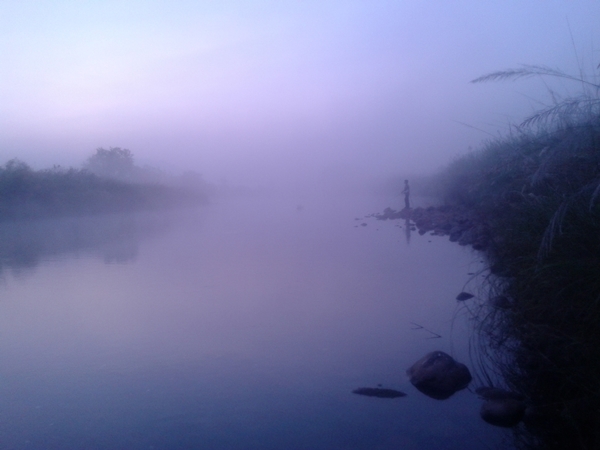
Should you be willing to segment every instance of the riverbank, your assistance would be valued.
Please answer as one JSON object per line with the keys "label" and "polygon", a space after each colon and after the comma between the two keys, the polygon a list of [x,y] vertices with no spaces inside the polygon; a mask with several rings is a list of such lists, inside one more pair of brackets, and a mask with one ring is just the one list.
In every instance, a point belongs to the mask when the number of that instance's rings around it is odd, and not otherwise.
{"label": "riverbank", "polygon": [[489,296],[475,307],[477,330],[495,369],[503,378],[505,387],[524,396],[530,406],[526,422],[515,429],[518,446],[524,448],[599,448],[600,441],[600,113],[589,113],[570,120],[555,122],[502,139],[489,142],[480,149],[454,161],[438,178],[443,206],[399,211],[388,209],[373,216],[380,220],[410,219],[422,234],[428,232],[443,235],[462,245],[470,245],[484,255],[490,274],[482,288]]}
{"label": "riverbank", "polygon": [[531,449],[600,449],[600,96],[600,84],[539,66],[530,67],[493,73],[479,78],[475,82],[532,76],[548,76],[577,81],[581,90],[579,95],[561,100],[554,96],[552,105],[530,116],[507,136],[488,141],[480,148],[454,160],[434,181],[442,207],[397,211],[389,209],[373,216],[381,220],[400,218],[413,222],[421,234],[428,232],[449,236],[452,240],[480,251],[486,262],[488,273],[472,308],[481,355],[488,362],[480,365],[500,375],[506,388],[523,396],[529,405],[523,424],[515,428],[516,447]]}

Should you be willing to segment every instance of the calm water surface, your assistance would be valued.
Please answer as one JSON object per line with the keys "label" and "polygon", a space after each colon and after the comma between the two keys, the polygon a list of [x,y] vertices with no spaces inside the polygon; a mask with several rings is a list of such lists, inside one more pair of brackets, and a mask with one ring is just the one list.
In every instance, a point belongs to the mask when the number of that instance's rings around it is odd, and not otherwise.
{"label": "calm water surface", "polygon": [[[411,234],[409,243],[402,222],[355,221],[392,203],[380,198],[287,201],[273,197],[222,201],[198,210],[181,211],[167,215],[146,214],[1,225],[0,240],[2,271],[0,291],[0,448],[9,449],[499,449],[507,433],[484,423],[478,416],[480,401],[466,389],[445,401],[431,400],[412,388],[404,371],[427,352],[442,349],[469,365],[466,325],[454,298],[480,264],[476,254],[443,238]],[[392,400],[363,397],[350,393],[356,387],[379,385],[407,392],[407,397]],[[443,337],[435,339],[426,329],[415,329],[414,322]]]}

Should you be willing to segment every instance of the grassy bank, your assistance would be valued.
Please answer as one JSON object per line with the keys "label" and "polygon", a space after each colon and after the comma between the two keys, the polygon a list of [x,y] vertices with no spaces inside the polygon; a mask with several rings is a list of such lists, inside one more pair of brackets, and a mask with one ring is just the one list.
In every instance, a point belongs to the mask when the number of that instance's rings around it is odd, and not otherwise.
{"label": "grassy bank", "polygon": [[[453,161],[438,179],[440,190],[446,208],[458,208],[477,220],[477,232],[486,236],[482,249],[490,266],[489,299],[479,308],[480,332],[488,352],[509,388],[526,395],[531,405],[525,424],[516,430],[519,445],[524,448],[600,448],[600,101],[597,95],[599,86],[588,82],[580,97],[563,100],[531,117],[504,138],[489,141],[479,149]],[[487,79],[526,75],[515,70],[490,75]]]}
{"label": "grassy bank", "polygon": [[85,215],[136,210],[166,208],[185,203],[206,201],[206,196],[202,192],[165,186],[158,184],[136,184],[100,177],[86,170],[68,169],[70,170],[53,169],[34,171],[26,164],[17,160],[11,160],[0,168],[0,221],[62,216]]}

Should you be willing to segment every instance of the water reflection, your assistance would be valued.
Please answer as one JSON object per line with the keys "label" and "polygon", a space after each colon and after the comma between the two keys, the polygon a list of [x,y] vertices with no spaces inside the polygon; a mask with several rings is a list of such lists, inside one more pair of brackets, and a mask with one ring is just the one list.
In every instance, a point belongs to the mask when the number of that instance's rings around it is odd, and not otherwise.
{"label": "water reflection", "polygon": [[114,214],[86,217],[77,217],[24,221],[15,221],[0,223],[0,273],[9,268],[16,274],[29,273],[45,260],[84,254],[99,256],[105,263],[130,263],[137,259],[140,241],[160,234],[170,229],[168,216],[157,213],[133,213],[131,214]]}
{"label": "water reflection", "polygon": [[[441,350],[466,363],[468,356],[463,325],[452,320],[456,305],[454,298],[463,285],[473,259],[467,250],[440,238],[431,243],[414,233],[409,247],[393,221],[354,227],[354,217],[379,207],[370,197],[359,206],[356,199],[304,200],[301,214],[295,202],[261,199],[217,204],[166,223],[136,216],[132,220],[113,217],[103,225],[59,230],[33,233],[36,251],[31,253],[39,266],[32,277],[7,280],[1,287],[0,318],[0,431],[3,448],[220,449],[343,449],[353,450],[411,448],[458,450],[487,448],[482,443],[497,442],[499,432],[477,418],[479,399],[465,389],[444,402],[433,401],[416,390],[406,377],[406,369],[428,352]],[[363,397],[352,393],[357,387],[381,385],[408,394],[397,400]],[[411,321],[431,331],[414,331]],[[101,258],[73,258],[84,252]],[[129,264],[102,264],[123,259]]]}

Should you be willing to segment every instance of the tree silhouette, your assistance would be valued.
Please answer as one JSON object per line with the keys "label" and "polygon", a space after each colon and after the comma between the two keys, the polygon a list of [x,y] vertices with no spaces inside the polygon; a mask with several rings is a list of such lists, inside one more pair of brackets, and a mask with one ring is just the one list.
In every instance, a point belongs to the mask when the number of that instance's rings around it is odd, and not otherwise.
{"label": "tree silhouette", "polygon": [[133,155],[130,150],[117,147],[112,147],[108,149],[98,148],[95,154],[88,158],[83,167],[98,176],[122,180],[131,180],[134,174],[135,169]]}

